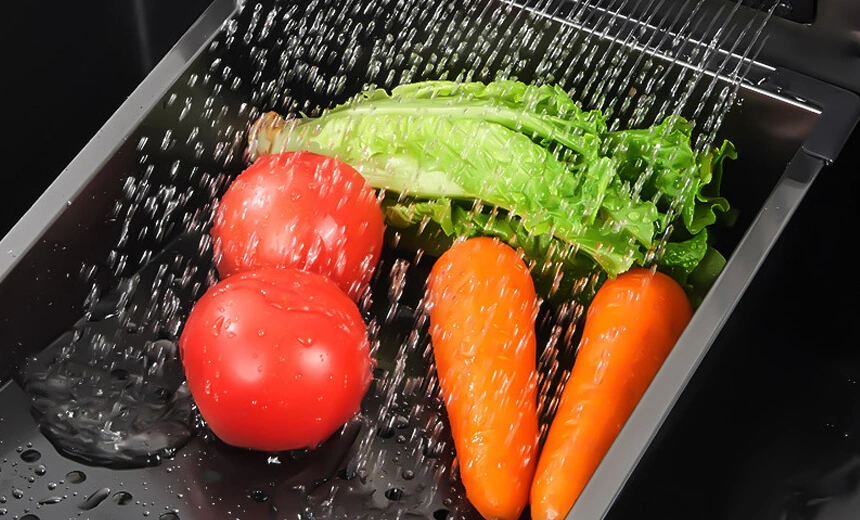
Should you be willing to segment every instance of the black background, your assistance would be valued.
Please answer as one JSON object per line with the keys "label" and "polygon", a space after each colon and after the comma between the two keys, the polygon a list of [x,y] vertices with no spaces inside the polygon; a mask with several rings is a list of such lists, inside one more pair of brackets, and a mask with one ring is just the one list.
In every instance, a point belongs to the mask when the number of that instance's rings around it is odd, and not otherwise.
{"label": "black background", "polygon": [[206,0],[94,0],[85,2],[23,2],[17,6],[15,15],[6,14],[0,22],[2,42],[3,121],[7,137],[3,139],[2,179],[5,188],[0,190],[0,236],[4,236],[23,214],[95,134],[211,2]]}
{"label": "black background", "polygon": [[[825,519],[826,504],[854,500],[860,512],[860,363],[857,242],[860,237],[860,132],[855,131],[838,161],[820,174],[746,293],[655,444],[613,510],[611,518]],[[18,15],[3,17],[4,145],[0,198],[0,235],[4,235],[96,132],[209,3],[205,0],[125,0],[75,3],[18,3]]]}

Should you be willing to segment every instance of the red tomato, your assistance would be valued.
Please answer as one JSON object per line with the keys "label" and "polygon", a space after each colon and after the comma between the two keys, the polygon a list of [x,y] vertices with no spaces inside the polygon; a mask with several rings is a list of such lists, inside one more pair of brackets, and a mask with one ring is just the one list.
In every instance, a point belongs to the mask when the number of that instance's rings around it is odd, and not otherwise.
{"label": "red tomato", "polygon": [[191,393],[207,425],[218,438],[231,445],[259,450],[272,451],[316,447],[359,411],[360,403],[370,384],[373,368],[366,326],[357,305],[331,281],[322,275],[288,268],[270,268],[236,274],[216,284],[197,301],[185,323],[179,342],[182,362]]}
{"label": "red tomato", "polygon": [[222,278],[241,271],[264,267],[291,267],[315,272],[328,276],[353,299],[357,299],[368,284],[379,259],[383,241],[384,225],[382,212],[374,190],[352,166],[331,157],[303,151],[261,156],[232,182],[219,202],[211,233],[215,241],[217,269]]}

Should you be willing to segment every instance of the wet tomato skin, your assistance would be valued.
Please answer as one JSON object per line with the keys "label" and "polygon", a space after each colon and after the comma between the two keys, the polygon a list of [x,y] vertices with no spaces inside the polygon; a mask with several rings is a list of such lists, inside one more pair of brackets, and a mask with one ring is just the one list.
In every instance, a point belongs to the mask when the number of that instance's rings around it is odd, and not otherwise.
{"label": "wet tomato skin", "polygon": [[286,268],[269,268],[242,272],[226,278],[209,289],[196,303],[185,322],[179,341],[182,361],[190,391],[207,425],[218,438],[230,445],[264,451],[276,451],[317,447],[359,411],[360,403],[370,384],[373,368],[366,326],[357,305],[328,278],[314,273]]}
{"label": "wet tomato skin", "polygon": [[335,158],[304,151],[261,156],[233,180],[219,201],[211,232],[215,244],[217,269],[222,278],[240,271],[264,267],[293,267],[323,274],[335,281],[343,291],[356,300],[367,286],[378,262],[383,242],[384,226],[382,211],[375,191],[353,167]]}

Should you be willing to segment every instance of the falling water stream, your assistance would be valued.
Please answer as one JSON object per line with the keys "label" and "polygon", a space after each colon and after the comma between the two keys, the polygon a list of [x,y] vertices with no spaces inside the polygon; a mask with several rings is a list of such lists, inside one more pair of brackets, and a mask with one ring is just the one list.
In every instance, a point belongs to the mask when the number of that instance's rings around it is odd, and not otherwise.
{"label": "falling water stream", "polygon": [[[613,129],[643,126],[673,114],[693,116],[698,151],[712,144],[751,59],[755,57],[769,12],[743,25],[736,20],[737,5],[711,19],[625,15],[626,8],[638,5],[653,13],[665,0],[599,0],[535,2],[396,0],[314,0],[303,5],[246,3],[165,96],[156,115],[133,135],[135,160],[128,167],[124,190],[111,215],[120,230],[105,264],[83,266],[81,274],[92,286],[81,321],[26,364],[20,378],[42,432],[59,453],[83,465],[79,474],[64,475],[64,485],[93,487],[79,496],[51,495],[38,505],[44,510],[71,501],[82,510],[137,505],[148,515],[157,508],[135,499],[129,491],[93,482],[101,468],[151,472],[170,471],[180,492],[161,519],[213,518],[223,510],[233,517],[420,519],[479,518],[466,499],[456,468],[454,446],[438,391],[422,305],[423,287],[432,257],[388,247],[376,271],[370,295],[362,301],[379,367],[359,415],[317,450],[276,453],[249,452],[224,445],[207,430],[184,383],[176,342],[191,306],[216,279],[207,234],[214,202],[243,164],[247,127],[264,109],[314,115],[369,85],[392,87],[400,83],[435,78],[488,81],[512,77],[559,84],[586,108],[604,110]],[[581,305],[542,308],[538,319],[541,431],[544,435],[574,356]],[[686,0],[696,10],[700,0]]]}

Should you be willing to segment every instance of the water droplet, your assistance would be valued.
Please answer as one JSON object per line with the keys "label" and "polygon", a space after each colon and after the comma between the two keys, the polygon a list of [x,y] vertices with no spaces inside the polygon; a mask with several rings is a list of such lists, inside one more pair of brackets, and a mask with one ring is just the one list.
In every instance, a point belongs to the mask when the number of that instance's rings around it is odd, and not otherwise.
{"label": "water droplet", "polygon": [[445,443],[440,441],[433,444],[430,444],[424,447],[423,453],[426,458],[437,458],[441,456],[444,450]]}
{"label": "water droplet", "polygon": [[104,501],[110,494],[110,489],[105,487],[97,490],[90,495],[86,499],[79,507],[83,510],[90,510],[96,507]]}
{"label": "water droplet", "polygon": [[352,465],[348,465],[343,468],[338,472],[337,476],[342,480],[351,480],[357,476],[358,472],[356,467]]}
{"label": "water droplet", "polygon": [[76,484],[84,482],[86,479],[86,475],[83,471],[75,470],[70,472],[66,474],[66,479],[69,483]]}
{"label": "water droplet", "polygon": [[37,450],[33,449],[28,449],[21,452],[20,456],[23,461],[28,462],[34,462],[38,461],[41,457],[41,453]]}
{"label": "water droplet", "polygon": [[112,497],[112,501],[119,505],[127,505],[133,500],[133,496],[129,493],[125,491],[117,491]]}
{"label": "water droplet", "polygon": [[402,488],[389,488],[385,493],[386,498],[393,501],[397,501],[401,499],[403,495],[403,491]]}

